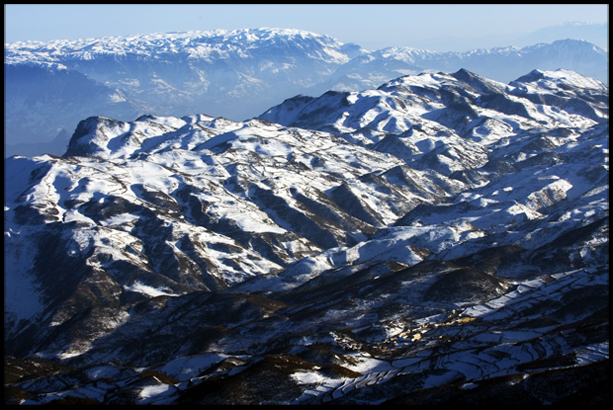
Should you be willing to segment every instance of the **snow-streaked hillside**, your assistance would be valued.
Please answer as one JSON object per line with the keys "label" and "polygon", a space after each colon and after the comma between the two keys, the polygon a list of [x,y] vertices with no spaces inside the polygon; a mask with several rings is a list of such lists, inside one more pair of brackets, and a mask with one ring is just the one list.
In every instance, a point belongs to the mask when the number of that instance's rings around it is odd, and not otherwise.
{"label": "snow-streaked hillside", "polygon": [[[257,116],[270,107],[298,94],[318,96],[329,90],[356,91],[374,88],[391,79],[430,70],[452,72],[465,68],[506,83],[536,68],[554,70],[563,67],[606,82],[608,77],[607,53],[591,44],[576,40],[565,40],[523,48],[507,47],[461,53],[445,53],[407,48],[390,48],[374,51],[363,50],[356,44],[344,44],[330,37],[300,30],[263,28],[226,31],[186,32],[43,42],[20,42],[5,44],[5,117],[7,156],[15,154],[63,154],[68,140],[57,137],[60,131],[71,133],[81,119],[95,114],[130,122],[140,115],[179,116],[203,112],[240,121]],[[38,147],[19,145],[26,143],[46,143]]]}
{"label": "snow-streaked hillside", "polygon": [[[533,403],[557,402],[587,388],[573,376],[573,385],[549,397],[525,378],[552,380],[573,370],[597,379],[608,353],[608,86],[574,72],[534,70],[505,85],[466,70],[399,77],[371,90],[326,93],[318,98],[299,96],[271,108],[260,117],[242,123],[198,113],[180,117],[148,115],[129,122],[97,115],[80,121],[63,156],[12,157],[5,160],[5,356],[10,355],[8,370],[27,378],[12,385],[36,394],[23,403],[43,403],[63,396],[89,397],[110,404],[140,403],[271,404],[412,402],[435,387],[441,398],[465,388],[491,394],[511,380],[531,391]],[[68,364],[77,369],[57,375],[49,369]],[[507,386],[508,394],[524,397]]]}

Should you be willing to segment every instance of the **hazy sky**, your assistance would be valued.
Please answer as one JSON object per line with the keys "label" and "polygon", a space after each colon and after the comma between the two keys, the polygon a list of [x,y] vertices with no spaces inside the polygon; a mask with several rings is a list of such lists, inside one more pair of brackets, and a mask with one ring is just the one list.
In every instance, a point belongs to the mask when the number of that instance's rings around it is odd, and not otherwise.
{"label": "hazy sky", "polygon": [[482,47],[518,45],[507,43],[518,36],[544,27],[562,24],[566,22],[608,23],[608,4],[582,5],[575,4],[507,5],[398,5],[392,4],[368,5],[220,5],[55,5],[37,4],[33,5],[5,5],[5,41],[71,39],[177,31],[270,27],[277,28],[295,28],[332,36],[344,43],[352,42],[370,50],[391,46],[404,46],[443,51],[461,51]]}

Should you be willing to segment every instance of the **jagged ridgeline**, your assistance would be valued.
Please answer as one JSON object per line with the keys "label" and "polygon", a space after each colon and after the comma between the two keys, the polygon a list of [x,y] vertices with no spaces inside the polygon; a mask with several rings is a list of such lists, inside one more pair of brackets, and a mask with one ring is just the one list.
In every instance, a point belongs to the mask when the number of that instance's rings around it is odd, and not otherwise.
{"label": "jagged ridgeline", "polygon": [[521,48],[505,47],[465,52],[433,52],[405,47],[392,47],[370,52],[353,43],[344,44],[329,36],[293,29],[260,28],[252,29],[156,34],[43,42],[18,42],[5,44],[5,157],[17,154],[31,156],[49,153],[60,156],[64,153],[70,137],[80,121],[90,116],[104,116],[128,122],[145,113],[178,117],[199,112],[241,121],[258,115],[279,102],[299,94],[318,96],[329,90],[356,91],[376,88],[385,82],[406,74],[417,74],[427,70],[453,72],[463,68],[506,83],[536,68],[554,70],[563,67],[604,82],[608,81],[608,53],[586,41],[568,39]]}
{"label": "jagged ridgeline", "polygon": [[374,89],[293,97],[244,123],[201,114],[180,117],[147,115],[128,121],[99,116],[80,121],[64,154],[5,158],[5,376],[10,374],[5,400],[27,403],[92,400],[108,404],[149,403],[201,404],[412,403],[494,403],[501,396],[518,403],[587,402],[585,396],[599,401],[608,389],[608,217],[608,85],[568,70],[534,70],[505,85],[464,69],[451,73],[429,73],[399,77]]}

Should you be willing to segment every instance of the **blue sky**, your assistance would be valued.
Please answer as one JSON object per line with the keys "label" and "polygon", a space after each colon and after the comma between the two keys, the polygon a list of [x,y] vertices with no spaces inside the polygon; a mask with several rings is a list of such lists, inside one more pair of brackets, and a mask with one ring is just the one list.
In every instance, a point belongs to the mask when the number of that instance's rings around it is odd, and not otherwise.
{"label": "blue sky", "polygon": [[70,4],[58,5],[35,4],[31,5],[5,5],[5,41],[71,39],[177,31],[271,27],[300,29],[330,35],[345,43],[354,42],[369,50],[392,46],[402,46],[443,51],[462,51],[475,48],[513,45],[522,36],[544,27],[559,25],[567,22],[608,23],[608,4],[585,5],[568,4],[514,5],[452,5],[403,5],[389,4],[343,5],[309,4],[293,5],[220,5],[74,5]]}

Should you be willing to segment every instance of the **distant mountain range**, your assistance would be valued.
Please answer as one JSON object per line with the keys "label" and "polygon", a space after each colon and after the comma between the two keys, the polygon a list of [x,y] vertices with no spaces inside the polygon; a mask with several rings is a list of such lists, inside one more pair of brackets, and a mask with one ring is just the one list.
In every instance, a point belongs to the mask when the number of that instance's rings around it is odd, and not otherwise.
{"label": "distant mountain range", "polygon": [[399,76],[427,71],[453,72],[464,68],[499,81],[508,82],[534,69],[552,70],[565,68],[602,81],[608,81],[608,53],[588,42],[577,40],[561,40],[522,48],[508,47],[476,50],[468,52],[432,52],[404,47],[367,51],[354,44],[343,44],[328,36],[290,29],[247,29],[243,30],[155,34],[69,41],[5,43],[5,157],[15,154],[36,155],[46,152],[61,156],[80,119],[95,115],[104,115],[128,122],[144,114],[168,116],[204,113],[236,120],[252,119],[274,105],[300,94],[316,97],[329,90],[354,91],[372,88]]}
{"label": "distant mountain range", "polygon": [[[264,110],[259,117],[240,122],[201,114],[174,116],[145,115],[128,121],[98,115],[80,120],[63,155],[5,158],[4,300],[5,403],[33,404],[83,402],[111,404],[493,404],[503,401],[519,404],[594,404],[608,400],[609,315],[609,148],[608,85],[568,70],[532,70],[506,84],[463,69],[454,72],[406,75],[362,91],[329,91],[315,97],[296,96]],[[118,70],[123,65],[125,82],[144,100],[197,86],[171,74],[180,68],[200,78],[231,72],[237,101],[249,101],[249,93],[268,89],[263,79],[279,69],[279,83],[310,88],[329,73],[325,67],[376,61],[391,71],[399,53],[368,55],[322,38],[291,32],[305,41],[280,42],[277,32],[235,32],[237,44],[268,43],[266,59],[249,48],[229,46],[226,33],[201,39],[202,45],[185,35],[198,63],[167,66],[145,47],[120,56],[122,39],[111,55],[86,44],[73,55],[73,64],[94,71],[99,57]],[[58,66],[48,68],[48,84],[62,84],[63,75],[96,87],[82,73]],[[118,79],[101,89],[117,104],[130,104],[129,91],[113,91]],[[179,35],[148,39],[172,54]],[[152,81],[132,77],[148,68]],[[571,41],[547,46],[560,51]],[[261,63],[270,60],[285,61],[282,66]],[[141,62],[141,70],[130,72],[134,62]],[[212,81],[208,88],[226,96]],[[242,60],[241,71],[227,71]]]}
{"label": "distant mountain range", "polygon": [[567,22],[562,24],[544,27],[537,30],[529,34],[518,37],[517,41],[519,41],[518,45],[522,44],[527,45],[545,42],[552,42],[564,38],[568,38],[581,39],[590,42],[607,51],[609,47],[609,27],[608,23],[595,23],[573,22]]}

